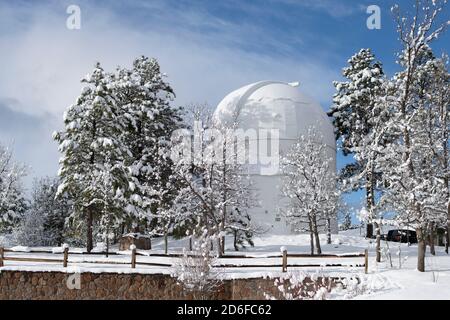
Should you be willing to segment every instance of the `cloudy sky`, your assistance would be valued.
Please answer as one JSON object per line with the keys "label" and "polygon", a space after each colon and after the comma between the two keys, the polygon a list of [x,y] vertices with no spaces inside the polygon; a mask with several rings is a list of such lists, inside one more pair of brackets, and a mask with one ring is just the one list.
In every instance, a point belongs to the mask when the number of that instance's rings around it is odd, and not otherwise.
{"label": "cloudy sky", "polygon": [[[26,181],[27,187],[34,177],[56,174],[59,155],[55,144],[51,139],[51,133],[62,128],[62,112],[74,102],[81,89],[80,79],[91,70],[96,61],[100,61],[105,69],[111,70],[118,65],[129,66],[134,57],[145,55],[157,58],[177,94],[175,105],[199,102],[214,106],[229,92],[243,85],[260,80],[301,81],[300,90],[316,98],[325,110],[329,108],[333,91],[332,81],[340,78],[341,69],[352,54],[364,47],[371,47],[390,74],[396,71],[395,56],[398,45],[390,11],[393,1],[345,0],[270,0],[250,1],[236,0],[212,1],[163,0],[107,1],[12,1],[0,0],[0,143],[13,146],[16,158],[30,166],[30,174]],[[376,3],[381,7],[382,27],[379,31],[366,28],[367,6]],[[70,30],[66,27],[67,7],[73,3],[81,8],[81,30]],[[441,40],[435,49],[439,53],[443,50],[449,51],[447,42]],[[410,1],[398,0],[405,8]],[[339,156],[340,165],[345,160]]]}

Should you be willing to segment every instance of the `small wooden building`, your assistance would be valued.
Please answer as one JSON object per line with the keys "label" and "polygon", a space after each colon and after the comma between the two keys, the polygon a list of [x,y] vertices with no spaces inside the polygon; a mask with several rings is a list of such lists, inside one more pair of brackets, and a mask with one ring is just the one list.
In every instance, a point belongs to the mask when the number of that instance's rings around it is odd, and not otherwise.
{"label": "small wooden building", "polygon": [[150,250],[151,248],[151,238],[150,236],[138,233],[127,233],[129,234],[124,234],[121,238],[119,242],[119,250],[123,251],[125,250],[129,250],[131,245],[135,245],[137,249],[146,250]]}

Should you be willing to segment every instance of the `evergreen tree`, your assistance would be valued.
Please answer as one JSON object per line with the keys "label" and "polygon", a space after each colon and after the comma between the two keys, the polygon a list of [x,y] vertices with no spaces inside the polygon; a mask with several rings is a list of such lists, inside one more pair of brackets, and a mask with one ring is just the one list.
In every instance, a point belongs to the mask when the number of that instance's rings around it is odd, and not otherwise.
{"label": "evergreen tree", "polygon": [[13,158],[12,151],[0,145],[0,231],[7,232],[11,232],[17,225],[23,217],[28,205],[23,193],[23,188],[20,180],[25,176],[26,170],[24,166],[15,162]]}
{"label": "evergreen tree", "polygon": [[[367,151],[365,145],[371,142],[369,138],[379,116],[376,105],[376,97],[382,94],[383,82],[383,72],[381,64],[375,61],[375,57],[370,49],[362,49],[348,60],[349,66],[343,69],[343,76],[348,80],[341,82],[335,81],[334,85],[337,91],[333,98],[333,104],[328,114],[332,118],[335,128],[336,138],[341,140],[340,147],[345,155],[354,154],[356,162],[345,166],[341,175],[343,179],[352,180],[351,186],[353,190],[364,186],[366,191],[366,202],[368,211],[372,212],[375,205],[375,188],[378,174],[373,165],[373,160],[365,156]],[[372,237],[373,228],[369,221],[367,228],[366,237]]]}
{"label": "evergreen tree", "polygon": [[[127,158],[127,164],[131,171],[131,175],[129,203],[127,207],[129,218],[128,222],[135,231],[145,231],[140,228],[149,227],[152,220],[165,215],[163,212],[167,211],[171,204],[176,189],[173,184],[172,173],[172,164],[170,158],[170,139],[172,132],[181,126],[180,109],[171,107],[170,103],[175,96],[172,88],[164,79],[165,75],[160,71],[160,66],[156,60],[142,56],[134,61],[132,69],[117,69],[116,92],[117,102],[121,109],[123,121],[126,125],[126,129],[123,134],[123,141],[129,148],[130,153]],[[157,232],[156,228],[153,233]]]}
{"label": "evergreen tree", "polygon": [[[59,178],[45,177],[34,181],[32,192],[32,197],[30,207],[28,214],[38,216],[42,218],[36,218],[37,220],[42,219],[42,233],[43,239],[40,241],[48,245],[54,245],[61,246],[64,242],[64,230],[66,218],[70,215],[72,209],[71,202],[65,193],[56,198],[56,196],[59,184]],[[36,229],[41,227],[36,224]]]}
{"label": "evergreen tree", "polygon": [[[101,179],[104,174],[113,171],[111,184],[114,200],[110,199],[112,203],[118,203],[116,198],[124,197],[129,186],[129,172],[125,165],[126,156],[130,153],[128,146],[121,141],[122,134],[125,130],[123,118],[119,117],[121,111],[116,102],[114,87],[114,77],[104,72],[98,62],[92,73],[81,81],[87,84],[74,105],[70,106],[64,116],[64,131],[54,134],[54,138],[59,144],[59,149],[62,154],[59,174],[61,181],[58,191],[58,196],[67,192],[74,201],[74,209],[69,219],[70,225],[75,228],[80,228],[84,225],[86,229],[86,245],[89,252],[93,247],[93,230],[94,220],[99,220],[104,210],[104,195],[100,192],[102,185]],[[104,166],[107,162],[111,166]],[[121,207],[116,209],[121,212]]]}

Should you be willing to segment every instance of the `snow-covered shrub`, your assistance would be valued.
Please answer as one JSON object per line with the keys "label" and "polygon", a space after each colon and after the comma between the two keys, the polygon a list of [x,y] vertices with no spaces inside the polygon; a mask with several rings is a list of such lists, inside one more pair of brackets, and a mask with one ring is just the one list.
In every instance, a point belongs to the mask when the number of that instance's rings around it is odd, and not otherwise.
{"label": "snow-covered shrub", "polygon": [[275,279],[274,284],[279,291],[274,295],[268,293],[264,293],[265,298],[269,300],[325,300],[327,297],[331,289],[331,281],[325,277],[317,274],[310,275],[299,271],[294,272],[290,272],[284,275],[279,278]]}
{"label": "snow-covered shrub", "polygon": [[178,283],[186,293],[190,294],[194,300],[207,300],[213,298],[220,286],[221,282],[219,278],[220,271],[213,268],[216,258],[211,249],[211,241],[215,240],[208,236],[204,233],[201,237],[193,241],[192,251],[188,252],[184,249],[183,255],[175,266],[173,276],[177,278]]}
{"label": "snow-covered shrub", "polygon": [[329,278],[319,273],[312,274],[312,275],[296,271],[298,272],[291,272],[275,280],[274,283],[278,291],[275,295],[264,293],[266,299],[275,300],[319,300],[342,299],[352,299],[358,296],[372,294],[378,292],[395,288],[396,286],[390,282],[387,278],[379,275],[355,275],[341,278],[333,281]]}
{"label": "snow-covered shrub", "polygon": [[337,283],[336,287],[331,290],[329,297],[331,299],[352,299],[358,296],[363,295],[368,295],[385,290],[391,289],[395,287],[388,279],[382,276],[378,275],[357,275],[343,278]]}

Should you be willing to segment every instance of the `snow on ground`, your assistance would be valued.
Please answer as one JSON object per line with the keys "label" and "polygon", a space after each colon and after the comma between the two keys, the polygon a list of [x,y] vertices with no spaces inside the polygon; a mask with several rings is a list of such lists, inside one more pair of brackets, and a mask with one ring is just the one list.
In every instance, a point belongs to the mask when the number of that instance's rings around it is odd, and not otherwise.
{"label": "snow on ground", "polygon": [[[422,273],[416,270],[417,256],[417,245],[409,245],[382,241],[383,259],[381,263],[375,263],[375,241],[366,239],[361,234],[362,230],[352,229],[333,236],[333,244],[327,245],[325,235],[321,236],[322,249],[323,253],[341,254],[362,253],[365,249],[369,249],[369,274],[364,276],[364,269],[353,265],[364,264],[364,258],[288,258],[288,264],[317,264],[323,267],[289,268],[289,272],[300,271],[309,274],[316,274],[347,278],[349,288],[354,284],[348,279],[359,277],[360,283],[351,290],[347,290],[341,294],[337,291],[329,298],[348,299],[450,299],[450,255],[445,254],[443,247],[436,247],[436,256],[426,255],[426,272]],[[217,263],[236,265],[232,268],[221,268],[223,278],[275,277],[282,275],[278,267],[265,267],[266,264],[281,264],[280,247],[285,247],[289,253],[309,253],[309,235],[268,235],[254,238],[255,246],[239,252],[233,250],[231,239],[227,239],[227,255],[244,254],[255,259],[218,259]],[[136,269],[131,269],[129,265],[119,263],[130,263],[130,251],[124,251],[108,257],[102,255],[70,254],[76,252],[83,252],[83,248],[69,248],[69,267],[64,269],[59,262],[46,263],[7,261],[1,270],[54,271],[72,273],[76,272],[155,273],[171,274],[171,267],[137,265]],[[153,250],[137,250],[142,254],[136,258],[138,262],[173,264],[177,263],[177,258],[151,255],[164,253],[164,242],[162,238],[152,240]],[[10,257],[26,257],[62,259],[62,251],[55,248],[37,248],[15,247],[13,252],[6,253]],[[169,253],[179,253],[189,246],[186,239],[176,240],[172,239],[169,242]],[[322,265],[339,263],[353,266],[349,267],[326,267]],[[243,268],[242,264],[262,265],[261,267]],[[49,253],[32,253],[36,250],[48,250]],[[103,261],[109,264],[93,263]],[[117,247],[111,249],[116,252]]]}

